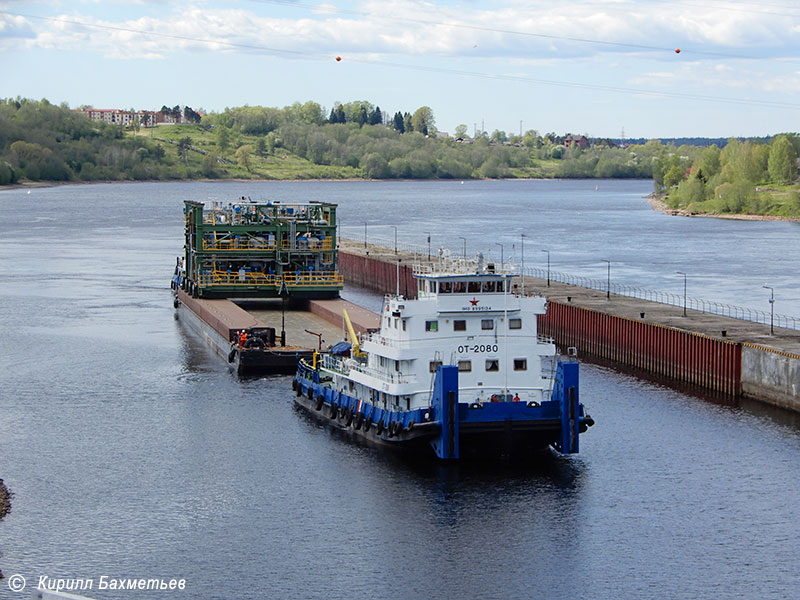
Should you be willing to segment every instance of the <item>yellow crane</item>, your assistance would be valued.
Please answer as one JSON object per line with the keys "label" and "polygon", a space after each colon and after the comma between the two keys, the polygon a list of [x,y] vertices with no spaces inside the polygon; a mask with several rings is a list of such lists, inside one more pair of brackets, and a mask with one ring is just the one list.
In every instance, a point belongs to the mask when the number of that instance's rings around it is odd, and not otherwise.
{"label": "yellow crane", "polygon": [[343,309],[343,314],[351,343],[351,356],[356,357],[365,357],[367,354],[360,350],[360,347],[358,339],[346,309]]}

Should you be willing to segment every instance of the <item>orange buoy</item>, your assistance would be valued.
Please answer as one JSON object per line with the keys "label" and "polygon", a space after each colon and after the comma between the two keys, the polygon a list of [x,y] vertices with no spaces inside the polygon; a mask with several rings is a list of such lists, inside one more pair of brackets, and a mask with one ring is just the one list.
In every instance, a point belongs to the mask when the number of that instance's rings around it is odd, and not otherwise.
{"label": "orange buoy", "polygon": [[678,54],[681,52],[680,48],[676,48],[678,49],[675,49],[675,53],[679,53]]}
{"label": "orange buoy", "polygon": [[337,62],[341,61],[341,57],[339,56],[337,56],[336,59]]}

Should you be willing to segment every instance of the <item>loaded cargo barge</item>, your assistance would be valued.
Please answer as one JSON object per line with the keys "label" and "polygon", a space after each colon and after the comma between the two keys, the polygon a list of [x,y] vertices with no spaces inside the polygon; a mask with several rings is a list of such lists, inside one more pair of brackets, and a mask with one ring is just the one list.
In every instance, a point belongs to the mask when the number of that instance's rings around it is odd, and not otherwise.
{"label": "loaded cargo barge", "polygon": [[[333,343],[341,337],[341,309],[338,314],[323,303],[312,307],[311,302],[326,300],[336,303],[344,282],[336,267],[336,205],[322,202],[299,203],[255,202],[243,197],[234,203],[185,201],[184,206],[185,234],[184,255],[178,258],[171,284],[178,318],[197,332],[240,374],[275,373],[294,373],[299,359],[310,357],[313,351],[322,349],[324,342]],[[364,330],[377,324],[377,317],[350,304],[359,328]]]}

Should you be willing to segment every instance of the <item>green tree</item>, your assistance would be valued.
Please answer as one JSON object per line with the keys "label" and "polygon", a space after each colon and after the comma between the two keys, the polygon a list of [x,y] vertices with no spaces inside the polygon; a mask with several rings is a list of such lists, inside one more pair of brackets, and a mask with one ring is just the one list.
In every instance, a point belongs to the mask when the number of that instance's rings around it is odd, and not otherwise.
{"label": "green tree", "polygon": [[237,163],[249,173],[251,172],[252,165],[251,163],[252,147],[248,145],[242,145],[237,149],[235,154]]}
{"label": "green tree", "polygon": [[16,183],[17,179],[17,175],[15,170],[8,162],[4,161],[0,161],[0,185],[6,185]]}
{"label": "green tree", "polygon": [[737,213],[741,213],[747,203],[753,199],[754,195],[754,186],[749,182],[742,180],[731,183],[723,183],[715,189],[716,204],[722,212]]}
{"label": "green tree", "polygon": [[370,112],[369,116],[368,121],[370,125],[378,125],[383,123],[383,116],[379,107],[376,106],[374,111]]}
{"label": "green tree", "polygon": [[691,204],[701,202],[705,200],[705,187],[703,181],[694,177],[689,179],[684,179],[678,186],[676,190],[671,193],[668,199],[668,205],[672,208],[688,207]]}
{"label": "green tree", "polygon": [[405,132],[405,128],[403,116],[399,111],[394,114],[393,120],[393,128],[401,134]]}
{"label": "green tree", "polygon": [[215,133],[217,147],[218,147],[220,154],[225,154],[230,147],[231,143],[231,132],[229,128],[223,125],[218,125],[216,129],[216,135]]}
{"label": "green tree", "polygon": [[187,136],[178,140],[178,145],[177,149],[178,155],[184,162],[184,164],[188,165],[188,157],[192,141],[191,137]]}
{"label": "green tree", "polygon": [[704,150],[697,161],[695,161],[695,167],[703,172],[706,178],[708,179],[719,173],[721,169],[721,151],[716,145],[712,145]]}
{"label": "green tree", "polygon": [[256,142],[255,148],[255,152],[259,157],[263,157],[267,154],[266,142],[264,137],[259,137]]}
{"label": "green tree", "polygon": [[412,116],[406,111],[403,116],[403,125],[404,133],[409,133],[415,131],[412,120]]}
{"label": "green tree", "polygon": [[770,180],[777,183],[784,184],[793,182],[797,177],[797,155],[792,144],[786,136],[778,136],[772,142],[769,153],[768,162],[768,169]]}
{"label": "green tree", "polygon": [[219,177],[218,166],[218,156],[214,153],[209,153],[203,157],[201,172],[204,177],[214,179]]}
{"label": "green tree", "polygon": [[685,179],[685,170],[677,165],[673,165],[666,173],[663,177],[663,184],[665,188],[669,189],[679,185]]}
{"label": "green tree", "polygon": [[412,123],[412,129],[425,135],[435,135],[436,131],[434,114],[431,108],[427,106],[422,106],[415,111],[411,119]]}
{"label": "green tree", "polygon": [[331,110],[331,113],[329,118],[329,122],[333,124],[346,122],[346,117],[343,106],[337,102]]}
{"label": "green tree", "polygon": [[367,177],[374,179],[383,179],[389,177],[391,173],[388,162],[384,157],[377,153],[373,153],[366,155],[363,161],[363,167]]}
{"label": "green tree", "polygon": [[456,126],[455,131],[454,137],[463,139],[467,136],[468,126],[465,124],[460,124]]}
{"label": "green tree", "polygon": [[498,143],[502,143],[508,140],[508,137],[505,131],[495,129],[490,136],[490,140]]}

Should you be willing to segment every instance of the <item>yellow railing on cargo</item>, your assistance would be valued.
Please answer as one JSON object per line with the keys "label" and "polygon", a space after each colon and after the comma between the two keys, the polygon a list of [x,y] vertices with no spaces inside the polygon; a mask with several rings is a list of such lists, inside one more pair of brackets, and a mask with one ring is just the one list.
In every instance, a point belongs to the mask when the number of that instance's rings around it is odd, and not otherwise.
{"label": "yellow railing on cargo", "polygon": [[286,286],[291,288],[316,287],[336,287],[343,286],[343,276],[334,271],[321,271],[294,273],[288,273],[281,276],[259,272],[246,272],[214,270],[203,274],[200,283],[201,287],[225,286],[262,287],[272,287],[278,289],[285,282]]}
{"label": "yellow railing on cargo", "polygon": [[297,287],[335,286],[343,285],[343,276],[334,271],[315,271],[313,272],[302,272],[298,274],[285,273],[283,279],[288,287]]}

